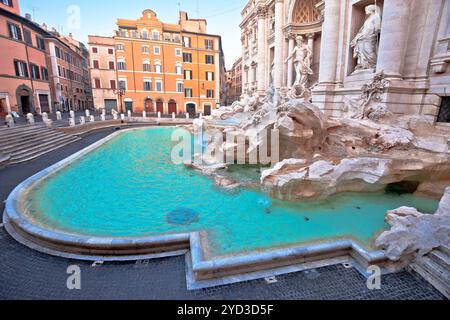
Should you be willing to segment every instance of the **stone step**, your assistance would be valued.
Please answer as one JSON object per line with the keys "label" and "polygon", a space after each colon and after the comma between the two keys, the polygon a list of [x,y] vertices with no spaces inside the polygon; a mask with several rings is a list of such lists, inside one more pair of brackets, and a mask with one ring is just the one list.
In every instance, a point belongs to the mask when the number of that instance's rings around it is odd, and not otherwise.
{"label": "stone step", "polygon": [[428,255],[430,259],[439,265],[446,270],[450,275],[450,256],[449,256],[444,252],[440,250],[435,250]]}
{"label": "stone step", "polygon": [[67,140],[72,138],[79,139],[78,137],[71,136],[67,135],[64,135],[57,137],[48,141],[46,141],[40,144],[36,144],[35,146],[27,148],[27,149],[20,150],[17,152],[12,153],[11,157],[11,161],[17,158],[43,148],[49,146],[58,144],[61,141]]}
{"label": "stone step", "polygon": [[450,245],[442,245],[439,249],[440,251],[444,253],[448,256],[450,256]]}
{"label": "stone step", "polygon": [[73,136],[67,136],[66,138],[58,141],[59,142],[54,142],[45,146],[41,146],[40,148],[24,153],[19,156],[15,156],[11,158],[10,163],[13,164],[21,163],[29,161],[48,153],[58,149],[62,147],[73,143],[80,140],[80,138]]}
{"label": "stone step", "polygon": [[43,126],[23,126],[19,127],[0,130],[0,137],[11,137],[19,136],[21,135],[48,129],[47,127],[42,125]]}
{"label": "stone step", "polygon": [[0,134],[0,145],[4,145],[6,144],[18,142],[31,138],[49,131],[50,130],[46,128],[42,128],[42,129],[28,131],[19,133],[9,134],[3,134],[5,135]]}
{"label": "stone step", "polygon": [[11,151],[12,150],[22,147],[32,146],[34,144],[38,143],[49,138],[54,137],[61,135],[61,133],[54,131],[49,130],[47,131],[39,132],[38,134],[32,135],[28,137],[25,137],[22,139],[7,140],[5,143],[0,143],[0,151],[4,151],[6,153]]}
{"label": "stone step", "polygon": [[450,299],[450,272],[428,257],[424,257],[414,260],[416,261],[409,266],[412,270],[420,275],[428,282],[432,285],[445,296]]}

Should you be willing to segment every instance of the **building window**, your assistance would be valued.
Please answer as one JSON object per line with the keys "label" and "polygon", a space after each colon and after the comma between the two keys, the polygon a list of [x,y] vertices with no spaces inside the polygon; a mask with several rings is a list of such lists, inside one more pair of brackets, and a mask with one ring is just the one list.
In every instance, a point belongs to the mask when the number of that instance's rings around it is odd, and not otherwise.
{"label": "building window", "polygon": [[192,80],[192,70],[185,70],[184,72],[184,76],[185,80]]}
{"label": "building window", "polygon": [[149,54],[150,50],[149,51],[149,46],[145,45],[144,44],[141,48],[142,53],[147,54]]}
{"label": "building window", "polygon": [[97,54],[98,52],[98,48],[97,47],[93,47],[92,49],[92,53]]}
{"label": "building window", "polygon": [[187,48],[190,48],[191,46],[191,38],[186,36],[184,36],[183,39],[183,46]]}
{"label": "building window", "polygon": [[32,41],[31,32],[29,30],[25,29],[23,29],[24,40],[27,44],[31,46],[33,45]]}
{"label": "building window", "polygon": [[144,91],[152,91],[152,82],[149,80],[144,80]]}
{"label": "building window", "polygon": [[114,70],[115,69],[115,65],[114,61],[110,61],[109,64],[109,68],[110,70]]}
{"label": "building window", "polygon": [[13,7],[13,5],[12,0],[2,0],[2,3],[8,6]]}
{"label": "building window", "polygon": [[124,44],[117,44],[116,46],[116,50],[123,51],[124,51]]}
{"label": "building window", "polygon": [[108,54],[111,55],[115,54],[114,53],[114,49],[110,48],[108,50]]}
{"label": "building window", "polygon": [[182,56],[182,52],[180,48],[176,48],[175,51],[175,56],[180,57]]}
{"label": "building window", "polygon": [[61,77],[62,76],[61,67],[59,64],[57,68],[58,68],[58,76]]}
{"label": "building window", "polygon": [[215,90],[211,89],[208,89],[207,92],[207,98],[210,99],[214,99],[215,97]]}
{"label": "building window", "polygon": [[97,60],[93,60],[93,68],[95,69],[99,69],[99,61]]}
{"label": "building window", "polygon": [[28,78],[29,74],[28,75],[28,70],[26,62],[18,60],[15,60],[14,63],[15,68],[16,76]]}
{"label": "building window", "polygon": [[10,23],[8,23],[8,26],[10,38],[17,40],[22,40],[22,35],[20,27],[14,24]]}
{"label": "building window", "polygon": [[34,79],[39,80],[40,78],[40,70],[38,66],[34,64],[30,64],[30,66],[31,78]]}
{"label": "building window", "polygon": [[39,36],[36,36],[36,39],[37,47],[42,50],[45,50],[45,42],[43,38]]}
{"label": "building window", "polygon": [[146,30],[142,30],[141,35],[143,39],[148,39],[148,31]]}
{"label": "building window", "polygon": [[205,55],[205,63],[208,64],[214,64],[214,56],[210,55]]}
{"label": "building window", "polygon": [[119,89],[123,90],[127,90],[127,81],[123,79],[119,79]]}
{"label": "building window", "polygon": [[182,82],[177,82],[177,92],[182,93],[184,90],[184,86]]}
{"label": "building window", "polygon": [[215,77],[214,72],[206,72],[206,80],[209,81],[214,81],[215,79]]}
{"label": "building window", "polygon": [[116,80],[110,80],[109,83],[109,87],[114,90],[118,89],[117,88],[116,84]]}
{"label": "building window", "polygon": [[57,47],[55,47],[55,54],[57,58],[61,58],[61,52],[59,48]]}
{"label": "building window", "polygon": [[192,53],[183,53],[183,62],[188,63],[192,63]]}
{"label": "building window", "polygon": [[162,66],[158,64],[156,64],[155,67],[155,73],[162,73]]}
{"label": "building window", "polygon": [[153,31],[152,36],[153,40],[159,41],[160,39],[160,35],[158,31]]}
{"label": "building window", "polygon": [[175,73],[178,74],[183,74],[183,67],[181,66],[176,66],[175,69]]}
{"label": "building window", "polygon": [[214,41],[209,39],[206,39],[205,42],[205,48],[208,50],[214,50]]}
{"label": "building window", "polygon": [[148,62],[144,62],[143,65],[143,71],[145,72],[149,72],[153,71],[151,69],[151,64]]}
{"label": "building window", "polygon": [[192,89],[190,88],[185,88],[185,97],[188,98],[192,98],[193,96]]}
{"label": "building window", "polygon": [[156,90],[157,92],[161,92],[163,91],[162,88],[162,81],[158,80],[156,82]]}
{"label": "building window", "polygon": [[161,53],[161,48],[156,46],[154,48],[154,54],[156,55],[160,55]]}
{"label": "building window", "polygon": [[126,70],[126,63],[123,61],[118,61],[117,65],[117,69],[120,70]]}
{"label": "building window", "polygon": [[437,122],[442,123],[450,123],[450,97],[442,97],[442,100],[440,108],[438,117]]}
{"label": "building window", "polygon": [[101,80],[97,78],[95,80],[95,88],[97,89],[101,89]]}
{"label": "building window", "polygon": [[49,79],[48,69],[44,67],[41,67],[41,71],[42,77],[43,80],[48,81]]}

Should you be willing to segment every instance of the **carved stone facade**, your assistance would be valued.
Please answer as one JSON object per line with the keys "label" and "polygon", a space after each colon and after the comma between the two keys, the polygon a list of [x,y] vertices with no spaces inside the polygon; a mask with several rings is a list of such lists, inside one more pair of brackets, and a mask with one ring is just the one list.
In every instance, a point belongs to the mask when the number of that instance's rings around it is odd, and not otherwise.
{"label": "carved stone facade", "polygon": [[387,112],[398,115],[422,115],[435,122],[441,109],[445,108],[450,92],[450,0],[349,0],[345,1],[329,0],[250,0],[242,12],[243,20],[241,24],[243,49],[243,91],[256,89],[261,96],[272,83],[276,89],[292,86],[296,77],[294,59],[284,63],[296,46],[296,38],[301,35],[307,42],[312,52],[311,74],[308,80],[308,86],[312,91],[312,102],[331,117],[342,117],[347,101],[360,97],[363,86],[372,83],[377,74],[383,73],[390,83],[380,98],[380,105],[384,106]]}
{"label": "carved stone facade", "polygon": [[249,1],[249,2],[242,12],[243,20],[241,24],[243,51],[243,91],[256,89],[260,95],[263,95],[268,87],[273,84],[275,88],[291,87],[298,76],[298,69],[295,68],[297,59],[293,58],[286,62],[287,57],[296,49],[298,37],[301,36],[310,49],[311,53],[311,70],[307,86],[312,87],[317,81],[318,69],[320,54],[320,45],[322,18],[321,7],[324,2],[317,0],[273,0],[269,1],[263,0]]}

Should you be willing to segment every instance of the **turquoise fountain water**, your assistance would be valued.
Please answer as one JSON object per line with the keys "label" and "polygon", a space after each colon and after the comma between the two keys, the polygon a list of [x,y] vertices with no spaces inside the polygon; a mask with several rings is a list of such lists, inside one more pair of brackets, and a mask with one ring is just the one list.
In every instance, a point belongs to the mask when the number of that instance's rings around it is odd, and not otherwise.
{"label": "turquoise fountain water", "polygon": [[242,188],[239,192],[227,192],[215,186],[213,180],[183,166],[173,165],[170,155],[172,147],[171,136],[173,128],[154,128],[123,133],[96,150],[40,183],[30,191],[26,204],[27,214],[40,224],[50,229],[75,234],[104,237],[137,237],[166,234],[173,234],[205,230],[208,235],[210,254],[216,256],[297,244],[328,240],[336,238],[351,238],[370,249],[374,238],[388,227],[384,221],[385,211],[404,205],[416,207],[423,212],[435,212],[439,202],[410,195],[378,194],[347,194],[333,197],[323,202],[290,203],[273,200],[259,190]]}

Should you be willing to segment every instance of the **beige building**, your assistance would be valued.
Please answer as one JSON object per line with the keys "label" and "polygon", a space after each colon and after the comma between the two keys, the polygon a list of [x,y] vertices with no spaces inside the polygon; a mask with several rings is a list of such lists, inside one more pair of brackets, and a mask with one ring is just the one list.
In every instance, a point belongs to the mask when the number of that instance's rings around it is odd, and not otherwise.
{"label": "beige building", "polygon": [[90,52],[91,81],[95,108],[100,109],[104,108],[109,112],[113,109],[118,109],[117,86],[116,61],[115,50],[115,42],[112,37],[92,36],[88,36],[88,44]]}
{"label": "beige building", "polygon": [[308,85],[312,90],[312,101],[331,116],[340,116],[346,100],[360,94],[362,85],[372,82],[375,74],[383,71],[391,83],[381,99],[393,113],[430,116],[442,122],[449,121],[450,63],[450,1],[446,0],[279,0],[251,0],[242,11],[243,90],[256,89],[262,94],[272,82],[276,88],[290,87],[295,79],[295,59],[286,60],[296,47],[296,37],[301,35],[310,48],[312,74],[308,76]]}
{"label": "beige building", "polygon": [[[49,67],[50,76],[52,83],[52,94],[54,105],[51,112],[75,110],[76,111],[91,108],[93,100],[89,76],[88,59],[88,53],[86,48],[83,44],[72,37],[72,35],[64,36],[54,29],[48,31],[50,35],[45,37],[45,43],[47,54],[47,60]],[[47,29],[45,24],[43,28]]]}
{"label": "beige building", "polygon": [[235,62],[230,70],[226,72],[227,79],[226,82],[227,83],[225,105],[230,105],[234,102],[239,100],[242,93],[242,57],[235,61]]}

